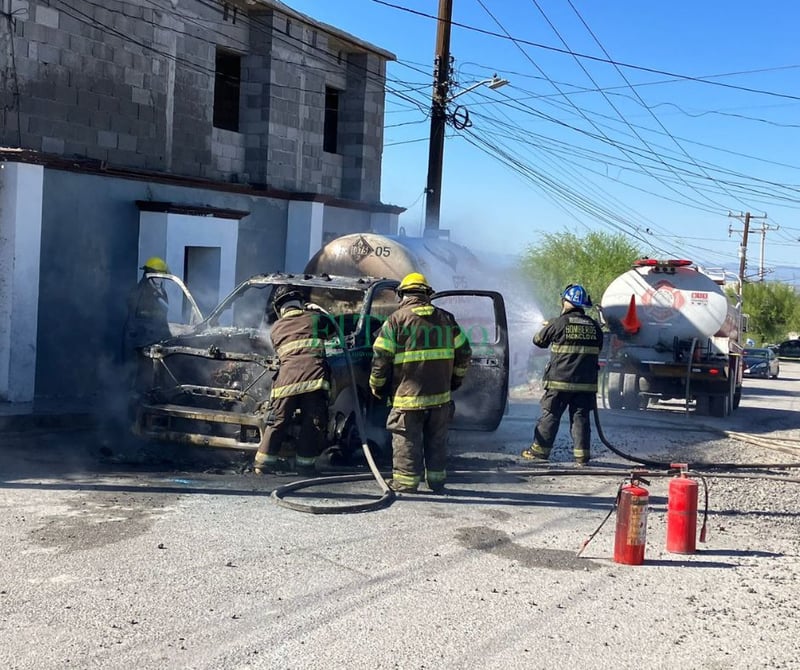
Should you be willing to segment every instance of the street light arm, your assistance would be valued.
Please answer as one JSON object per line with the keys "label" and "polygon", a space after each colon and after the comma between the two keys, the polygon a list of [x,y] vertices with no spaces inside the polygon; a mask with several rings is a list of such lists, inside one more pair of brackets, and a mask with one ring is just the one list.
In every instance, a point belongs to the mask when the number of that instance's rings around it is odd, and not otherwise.
{"label": "street light arm", "polygon": [[509,80],[494,75],[492,78],[480,81],[470,86],[447,98],[446,102],[450,102],[456,98],[477,88],[486,84],[490,89],[495,90],[509,83]]}

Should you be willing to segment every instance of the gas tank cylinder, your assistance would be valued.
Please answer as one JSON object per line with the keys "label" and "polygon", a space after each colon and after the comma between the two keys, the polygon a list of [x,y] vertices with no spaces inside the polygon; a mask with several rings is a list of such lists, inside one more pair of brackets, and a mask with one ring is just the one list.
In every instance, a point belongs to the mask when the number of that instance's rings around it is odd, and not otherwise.
{"label": "gas tank cylinder", "polygon": [[635,565],[643,565],[646,540],[646,531],[649,497],[648,490],[641,485],[639,480],[635,479],[620,489],[617,511],[616,532],[614,550],[614,562],[622,564]]}
{"label": "gas tank cylinder", "polygon": [[670,482],[668,492],[667,531],[667,539],[666,548],[668,552],[682,554],[690,554],[696,551],[697,510],[698,502],[698,482],[686,476],[686,472],[681,472],[680,476],[673,478]]}

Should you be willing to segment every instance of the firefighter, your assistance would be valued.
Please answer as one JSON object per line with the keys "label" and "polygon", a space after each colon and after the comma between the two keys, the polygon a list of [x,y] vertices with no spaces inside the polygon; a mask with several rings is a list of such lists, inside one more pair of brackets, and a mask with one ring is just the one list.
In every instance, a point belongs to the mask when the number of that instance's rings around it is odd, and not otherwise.
{"label": "firefighter", "polygon": [[300,428],[296,448],[295,469],[301,474],[314,474],[317,457],[326,445],[326,434],[330,373],[325,354],[325,338],[320,326],[320,314],[308,308],[301,291],[294,287],[282,285],[276,288],[271,304],[278,318],[271,328],[270,334],[275,352],[279,360],[279,368],[271,390],[268,421],[254,460],[254,472],[258,474],[285,471],[290,465],[278,455],[296,410],[300,410]]}
{"label": "firefighter", "polygon": [[584,312],[584,308],[593,306],[591,299],[583,286],[570,284],[562,293],[562,310],[560,316],[551,322],[545,322],[541,330],[534,335],[533,342],[539,348],[551,348],[551,355],[543,376],[545,390],[540,403],[541,415],[535,427],[533,445],[520,453],[523,458],[536,461],[548,461],[558,430],[561,417],[568,408],[573,444],[573,456],[576,464],[585,465],[590,459],[590,414],[595,406],[600,352],[603,344],[603,333],[598,323]]}
{"label": "firefighter", "polygon": [[167,338],[171,335],[168,322],[168,297],[163,285],[162,279],[149,276],[150,272],[169,273],[169,269],[165,261],[158,257],[150,257],[141,268],[143,272],[141,279],[129,294],[127,302],[127,315],[124,332],[124,360],[131,360],[141,348]]}
{"label": "firefighter", "polygon": [[400,305],[384,324],[373,346],[373,360],[369,382],[372,394],[379,399],[387,399],[391,407],[385,427],[392,434],[393,456],[392,478],[386,482],[393,491],[412,493],[417,491],[423,472],[428,486],[435,493],[443,493],[446,479],[447,435],[453,412],[451,393],[462,385],[471,357],[471,349],[468,341],[452,314],[431,304],[430,297],[433,292],[424,275],[414,272],[405,276],[397,288]]}

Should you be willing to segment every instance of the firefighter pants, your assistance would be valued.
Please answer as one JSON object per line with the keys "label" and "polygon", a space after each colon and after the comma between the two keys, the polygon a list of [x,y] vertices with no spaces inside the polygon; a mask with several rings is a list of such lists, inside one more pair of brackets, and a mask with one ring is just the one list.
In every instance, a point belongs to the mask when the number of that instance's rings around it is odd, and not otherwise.
{"label": "firefighter pants", "polygon": [[263,455],[277,456],[286,437],[290,423],[296,410],[300,409],[300,428],[296,448],[298,463],[302,461],[311,462],[322,452],[326,445],[326,431],[328,404],[328,394],[326,390],[318,390],[312,392],[272,399],[270,403],[269,419],[257,452]]}
{"label": "firefighter pants", "polygon": [[534,429],[534,443],[531,450],[538,456],[548,458],[558,432],[560,421],[565,410],[569,409],[570,426],[573,443],[573,456],[576,462],[585,462],[589,460],[590,454],[590,417],[596,401],[595,392],[554,391],[546,390],[540,402],[541,416]]}
{"label": "firefighter pants", "polygon": [[453,414],[452,403],[431,408],[415,410],[405,410],[391,409],[387,419],[386,428],[392,435],[393,459],[393,479],[406,486],[417,487],[421,481],[424,467],[426,481],[431,488],[443,486],[446,479],[447,441],[448,430]]}

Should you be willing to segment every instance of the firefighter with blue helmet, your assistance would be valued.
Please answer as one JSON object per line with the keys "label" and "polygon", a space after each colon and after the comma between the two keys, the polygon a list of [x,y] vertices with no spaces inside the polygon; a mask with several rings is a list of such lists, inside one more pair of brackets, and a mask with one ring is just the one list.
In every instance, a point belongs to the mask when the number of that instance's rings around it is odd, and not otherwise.
{"label": "firefighter with blue helmet", "polygon": [[591,298],[585,288],[578,284],[569,284],[562,293],[562,310],[559,317],[545,324],[533,337],[533,343],[540,348],[550,348],[551,356],[543,376],[545,391],[540,402],[541,414],[535,427],[533,444],[520,454],[525,460],[548,461],[558,431],[561,418],[565,411],[569,410],[574,459],[577,465],[585,465],[590,459],[590,415],[595,406],[598,380],[599,358],[603,343],[603,333],[599,324],[586,313],[585,309],[592,306]]}

